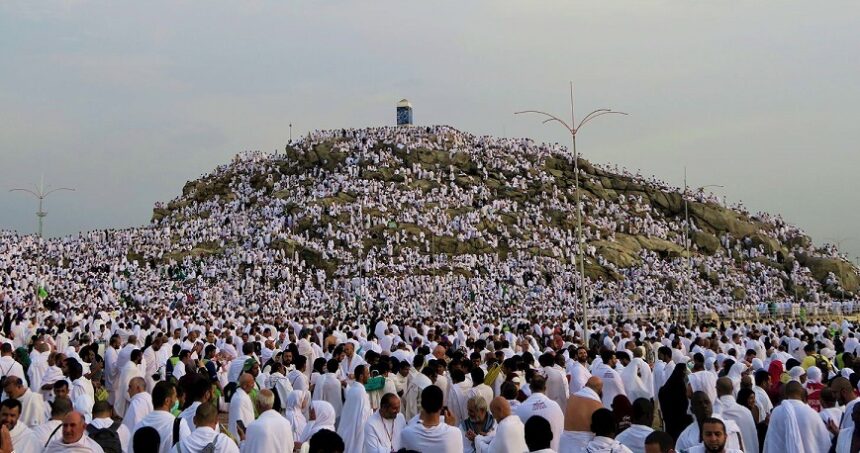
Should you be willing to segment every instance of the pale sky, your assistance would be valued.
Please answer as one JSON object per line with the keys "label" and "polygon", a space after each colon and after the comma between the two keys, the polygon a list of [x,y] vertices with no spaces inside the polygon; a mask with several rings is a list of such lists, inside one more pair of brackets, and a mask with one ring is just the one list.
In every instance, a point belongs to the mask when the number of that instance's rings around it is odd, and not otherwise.
{"label": "pale sky", "polygon": [[282,150],[292,121],[294,136],[311,129],[389,125],[394,121],[394,105],[403,97],[413,102],[417,124],[447,124],[471,133],[530,137],[540,141],[566,141],[564,130],[512,112],[532,108],[568,114],[568,80],[575,83],[579,113],[610,106],[631,116],[601,118],[582,130],[577,143],[584,156],[594,162],[616,164],[681,185],[685,164],[691,186],[723,184],[718,193],[756,210],[779,213],[811,234],[818,244],[832,238],[849,238],[842,245],[852,256],[860,255],[859,157],[856,136],[860,98],[860,3],[775,1],[737,2],[665,1],[252,1],[41,2],[0,1],[0,228],[35,232],[35,200],[6,190],[38,182],[41,173],[53,186],[73,186],[77,192],[53,194],[47,204],[46,234],[56,236],[87,230],[147,224],[154,202],[175,197],[185,182],[207,172],[242,150]]}

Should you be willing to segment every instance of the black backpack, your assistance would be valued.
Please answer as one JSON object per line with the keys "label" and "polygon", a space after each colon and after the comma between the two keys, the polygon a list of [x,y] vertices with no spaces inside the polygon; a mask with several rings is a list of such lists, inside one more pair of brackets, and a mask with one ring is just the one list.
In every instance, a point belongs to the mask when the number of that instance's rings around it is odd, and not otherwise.
{"label": "black backpack", "polygon": [[119,435],[118,430],[121,425],[121,421],[114,421],[110,427],[106,428],[97,428],[90,424],[86,428],[89,437],[99,445],[103,449],[105,453],[122,453],[122,448]]}

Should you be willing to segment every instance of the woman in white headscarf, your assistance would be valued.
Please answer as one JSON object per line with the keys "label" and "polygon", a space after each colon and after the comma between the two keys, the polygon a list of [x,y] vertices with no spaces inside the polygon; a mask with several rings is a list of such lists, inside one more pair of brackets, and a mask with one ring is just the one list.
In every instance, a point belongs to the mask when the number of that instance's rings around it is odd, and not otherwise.
{"label": "woman in white headscarf", "polygon": [[805,382],[802,378],[806,373],[804,369],[800,366],[793,366],[788,372],[791,381],[795,381],[802,384]]}
{"label": "woman in white headscarf", "polygon": [[299,442],[307,442],[317,432],[321,430],[326,429],[336,432],[335,424],[336,418],[336,414],[332,405],[326,401],[316,400],[311,402],[310,415],[310,419],[299,438]]}
{"label": "woman in white headscarf", "polygon": [[821,369],[815,366],[811,366],[806,371],[807,378],[804,387],[807,392],[807,404],[818,412],[821,412],[821,390],[826,386],[822,383],[823,373]]}
{"label": "woman in white headscarf", "polygon": [[295,390],[289,393],[286,402],[285,417],[291,424],[294,439],[298,439],[303,432],[307,424],[307,420],[303,413],[310,401],[310,392],[303,390]]}
{"label": "woman in white headscarf", "polygon": [[733,396],[737,397],[736,396],[740,389],[741,381],[743,374],[747,369],[747,366],[741,362],[737,362],[732,365],[727,374],[727,377],[732,381],[733,387]]}

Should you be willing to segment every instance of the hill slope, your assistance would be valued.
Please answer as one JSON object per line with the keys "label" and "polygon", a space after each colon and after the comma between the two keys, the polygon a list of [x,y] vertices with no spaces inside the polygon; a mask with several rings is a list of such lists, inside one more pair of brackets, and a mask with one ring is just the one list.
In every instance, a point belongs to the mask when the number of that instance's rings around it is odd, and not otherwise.
{"label": "hill slope", "polygon": [[[449,299],[488,300],[543,299],[551,309],[566,311],[576,302],[574,167],[563,148],[521,140],[478,137],[446,127],[425,128],[385,128],[320,132],[287,147],[283,155],[245,154],[196,181],[186,183],[181,196],[154,209],[152,228],[171,230],[171,242],[155,248],[129,248],[130,257],[158,266],[216,260],[223,256],[245,256],[250,249],[261,255],[218,270],[226,275],[259,276],[267,288],[287,290],[297,283],[289,280],[300,274],[332,300],[353,298],[362,291],[352,279],[370,277],[387,290],[364,296],[392,300],[409,293],[421,300],[457,304]],[[675,306],[692,297],[700,310],[721,309],[797,297],[813,301],[853,294],[860,286],[857,270],[831,248],[816,249],[802,231],[773,216],[724,207],[711,194],[686,193],[693,240],[689,256],[685,250],[684,193],[662,183],[579,160],[588,292],[605,309],[637,306],[636,311]],[[267,256],[274,252],[291,270],[288,278]],[[420,286],[438,291],[435,296],[418,296]]]}

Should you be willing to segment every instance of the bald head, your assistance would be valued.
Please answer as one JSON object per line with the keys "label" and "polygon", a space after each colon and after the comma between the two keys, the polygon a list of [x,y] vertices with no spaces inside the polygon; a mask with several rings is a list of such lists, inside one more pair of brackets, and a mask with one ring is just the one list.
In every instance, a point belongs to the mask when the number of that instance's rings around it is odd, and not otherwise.
{"label": "bald head", "polygon": [[805,396],[805,391],[803,387],[799,382],[795,381],[791,381],[787,383],[784,389],[784,396],[788,399],[803,400]]}
{"label": "bald head", "polygon": [[145,391],[146,389],[146,385],[145,380],[141,377],[133,377],[129,382],[128,389],[128,393],[130,397],[134,397],[136,395]]}
{"label": "bald head", "polygon": [[589,388],[595,392],[599,395],[601,395],[603,386],[602,380],[598,377],[592,375],[585,384],[585,387]]}
{"label": "bald head", "polygon": [[722,377],[717,380],[716,385],[717,396],[733,395],[733,384],[730,378],[726,377]]}
{"label": "bald head", "polygon": [[500,396],[494,398],[491,402],[490,406],[490,410],[493,417],[497,423],[502,421],[505,418],[511,414],[511,409],[510,404],[506,398]]}
{"label": "bald head", "polygon": [[254,377],[249,373],[243,373],[239,379],[239,385],[245,392],[249,392],[254,386],[255,382]]}
{"label": "bald head", "polygon": [[86,427],[86,422],[84,417],[80,412],[74,411],[67,414],[63,420],[62,431],[62,441],[66,444],[71,444],[79,441],[82,437]]}

